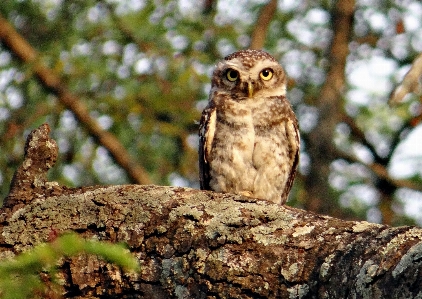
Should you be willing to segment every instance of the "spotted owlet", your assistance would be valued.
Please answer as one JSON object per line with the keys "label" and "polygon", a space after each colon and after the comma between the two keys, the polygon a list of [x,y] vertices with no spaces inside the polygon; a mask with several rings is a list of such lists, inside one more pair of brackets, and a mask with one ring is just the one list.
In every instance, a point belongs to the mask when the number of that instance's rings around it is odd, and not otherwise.
{"label": "spotted owlet", "polygon": [[297,120],[289,102],[286,98],[286,74],[276,59],[266,52],[257,50],[242,50],[229,55],[219,62],[214,70],[208,104],[202,114],[199,131],[200,138],[199,145],[199,157],[200,183],[201,189],[240,194],[256,198],[269,200],[276,203],[284,204],[291,189],[298,165],[300,140]]}

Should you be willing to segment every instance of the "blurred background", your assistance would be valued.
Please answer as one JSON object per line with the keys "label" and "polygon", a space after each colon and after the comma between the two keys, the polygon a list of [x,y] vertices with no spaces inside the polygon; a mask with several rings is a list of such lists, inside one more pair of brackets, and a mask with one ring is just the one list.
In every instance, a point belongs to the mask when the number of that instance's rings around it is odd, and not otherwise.
{"label": "blurred background", "polygon": [[418,0],[261,1],[257,0],[148,1],[138,0],[1,0],[0,10],[0,198],[7,196],[13,173],[22,161],[25,140],[28,133],[43,123],[49,123],[60,150],[58,163],[49,173],[49,178],[69,187],[133,183],[198,187],[197,136],[199,115],[207,103],[211,73],[216,62],[227,54],[243,48],[262,48],[271,53],[284,67],[289,77],[288,95],[300,123],[302,143],[299,172],[288,205],[345,219],[356,219],[393,225],[422,224],[422,179],[421,73],[412,86],[407,84],[408,95],[389,102],[390,94],[401,82],[422,50],[422,3]]}

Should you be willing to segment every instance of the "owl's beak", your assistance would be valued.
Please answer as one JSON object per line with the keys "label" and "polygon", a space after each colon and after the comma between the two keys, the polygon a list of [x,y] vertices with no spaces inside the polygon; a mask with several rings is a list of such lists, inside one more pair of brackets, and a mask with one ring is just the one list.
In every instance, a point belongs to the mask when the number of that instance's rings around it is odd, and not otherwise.
{"label": "owl's beak", "polygon": [[253,95],[253,86],[252,82],[248,82],[248,96],[250,99]]}

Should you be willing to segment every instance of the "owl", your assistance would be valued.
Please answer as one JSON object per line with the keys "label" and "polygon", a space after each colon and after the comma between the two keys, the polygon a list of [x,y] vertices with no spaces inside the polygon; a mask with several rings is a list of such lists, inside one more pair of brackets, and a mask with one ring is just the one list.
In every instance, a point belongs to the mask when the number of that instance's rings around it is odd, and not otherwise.
{"label": "owl", "polygon": [[199,155],[200,185],[201,189],[240,194],[251,197],[268,200],[277,203],[284,204],[292,187],[299,159],[300,139],[297,120],[290,104],[286,97],[286,75],[283,69],[273,56],[263,51],[257,50],[242,50],[229,55],[217,64],[213,73],[208,105],[202,113],[199,130]]}

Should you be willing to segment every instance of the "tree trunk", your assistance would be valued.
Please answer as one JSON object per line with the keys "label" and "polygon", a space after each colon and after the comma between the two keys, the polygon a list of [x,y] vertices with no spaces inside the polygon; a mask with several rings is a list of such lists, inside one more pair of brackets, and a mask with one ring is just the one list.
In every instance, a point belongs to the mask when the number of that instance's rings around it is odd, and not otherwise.
{"label": "tree trunk", "polygon": [[66,188],[45,180],[45,171],[54,163],[57,150],[55,142],[48,137],[48,126],[44,125],[31,133],[27,141],[25,161],[17,171],[1,214],[1,234],[0,251],[3,258],[11,256],[42,242],[47,242],[52,234],[73,230],[88,238],[128,243],[130,251],[140,260],[141,272],[137,274],[123,273],[120,269],[93,256],[80,256],[62,261],[58,272],[61,291],[65,298],[415,298],[422,295],[422,241],[422,229],[411,227],[391,227],[363,222],[345,221],[263,201],[230,194],[222,194],[185,188],[144,185],[103,186],[73,189]]}

